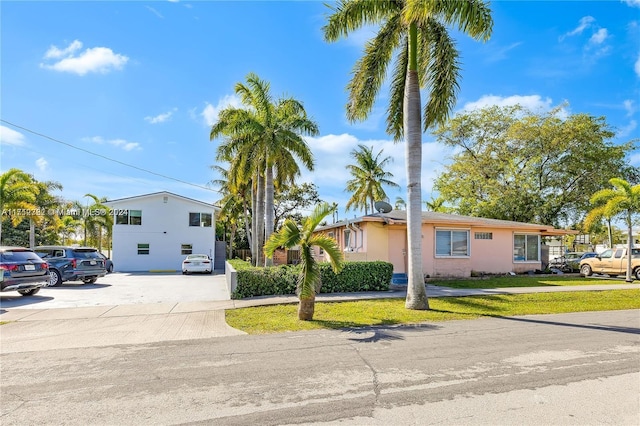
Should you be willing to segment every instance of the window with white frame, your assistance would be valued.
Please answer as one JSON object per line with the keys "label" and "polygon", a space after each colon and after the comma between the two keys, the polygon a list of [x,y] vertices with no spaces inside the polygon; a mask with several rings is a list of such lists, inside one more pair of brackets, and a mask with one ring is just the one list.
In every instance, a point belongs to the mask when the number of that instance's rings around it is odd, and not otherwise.
{"label": "window with white frame", "polygon": [[184,255],[188,255],[193,254],[192,251],[193,251],[192,246],[192,244],[181,244],[181,254]]}
{"label": "window with white frame", "polygon": [[436,231],[436,256],[441,257],[465,257],[469,256],[469,230],[450,230],[440,229]]}
{"label": "window with white frame", "polygon": [[350,247],[350,238],[351,232],[349,229],[345,229],[344,232],[344,247],[345,249]]}
{"label": "window with white frame", "polygon": [[514,255],[513,260],[516,262],[536,262],[540,260],[540,239],[539,235],[525,234],[514,234]]}
{"label": "window with white frame", "polygon": [[212,227],[212,213],[206,213],[190,212],[189,215],[189,226],[200,227]]}

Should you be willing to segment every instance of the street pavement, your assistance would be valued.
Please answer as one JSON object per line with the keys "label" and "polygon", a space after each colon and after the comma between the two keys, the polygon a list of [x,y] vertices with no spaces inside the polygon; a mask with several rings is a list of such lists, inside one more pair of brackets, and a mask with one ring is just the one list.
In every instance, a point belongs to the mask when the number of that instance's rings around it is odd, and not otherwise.
{"label": "street pavement", "polygon": [[0,419],[2,425],[197,425],[385,425],[602,425],[637,426],[640,422],[640,316],[638,310],[482,318],[471,321],[452,321],[405,326],[386,326],[185,340],[1,354],[2,369]]}
{"label": "street pavement", "polygon": [[[246,334],[229,326],[225,321],[224,311],[228,309],[298,302],[295,296],[258,297],[240,300],[229,300],[227,292],[226,300],[172,301],[159,301],[155,303],[136,303],[44,309],[40,308],[46,303],[15,307],[9,307],[12,303],[3,296],[0,308],[0,321],[9,322],[0,327],[0,354],[124,344],[133,344],[233,336]],[[639,289],[638,283],[583,286],[529,287],[494,289],[457,289],[428,285],[427,292],[429,297],[440,297],[497,294],[516,294],[541,292],[596,291],[620,289]],[[342,301],[406,297],[406,290],[400,288],[387,292],[372,292],[320,294],[316,301]],[[216,276],[218,284],[222,289],[224,276]],[[174,287],[173,293],[184,293]],[[173,276],[178,279],[183,277]]]}

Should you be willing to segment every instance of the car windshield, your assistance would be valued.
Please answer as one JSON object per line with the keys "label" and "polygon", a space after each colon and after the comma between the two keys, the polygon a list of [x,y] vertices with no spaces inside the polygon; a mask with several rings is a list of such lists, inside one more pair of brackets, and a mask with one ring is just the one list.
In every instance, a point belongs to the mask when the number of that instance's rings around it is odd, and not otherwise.
{"label": "car windshield", "polygon": [[27,250],[14,250],[10,251],[5,251],[1,253],[0,257],[0,261],[5,262],[13,262],[36,261],[40,261],[39,257],[34,252]]}
{"label": "car windshield", "polygon": [[205,255],[190,255],[186,258],[191,259],[206,259],[209,258]]}
{"label": "car windshield", "polygon": [[568,253],[565,255],[567,259],[576,259],[580,258],[581,254],[582,253]]}

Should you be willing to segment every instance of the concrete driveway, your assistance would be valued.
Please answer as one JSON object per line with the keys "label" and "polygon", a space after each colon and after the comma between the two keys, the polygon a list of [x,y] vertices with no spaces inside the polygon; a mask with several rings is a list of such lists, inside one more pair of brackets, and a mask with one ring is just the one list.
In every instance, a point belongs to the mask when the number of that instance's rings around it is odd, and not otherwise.
{"label": "concrete driveway", "polygon": [[100,306],[165,303],[195,302],[229,300],[230,296],[227,289],[224,274],[208,275],[186,275],[171,273],[113,273],[101,278],[94,284],[83,284],[79,282],[65,282],[61,286],[42,288],[37,295],[25,297],[15,292],[0,293],[0,308],[43,309]]}

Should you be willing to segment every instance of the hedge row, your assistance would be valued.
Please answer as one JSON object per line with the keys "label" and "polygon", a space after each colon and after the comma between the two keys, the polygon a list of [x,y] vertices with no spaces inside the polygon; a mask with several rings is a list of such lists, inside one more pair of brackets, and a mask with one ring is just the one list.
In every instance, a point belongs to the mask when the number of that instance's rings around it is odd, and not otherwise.
{"label": "hedge row", "polygon": [[[373,262],[344,262],[342,272],[335,274],[328,263],[320,263],[321,279],[322,285],[320,291],[322,293],[371,291],[385,291],[389,289],[393,271],[393,264],[386,262],[377,261]],[[233,299],[269,295],[276,295],[295,294],[298,279],[301,269],[301,265],[291,266],[287,265],[262,268],[247,267],[247,264],[240,261],[231,261],[232,264],[237,271],[237,286],[232,296]]]}

